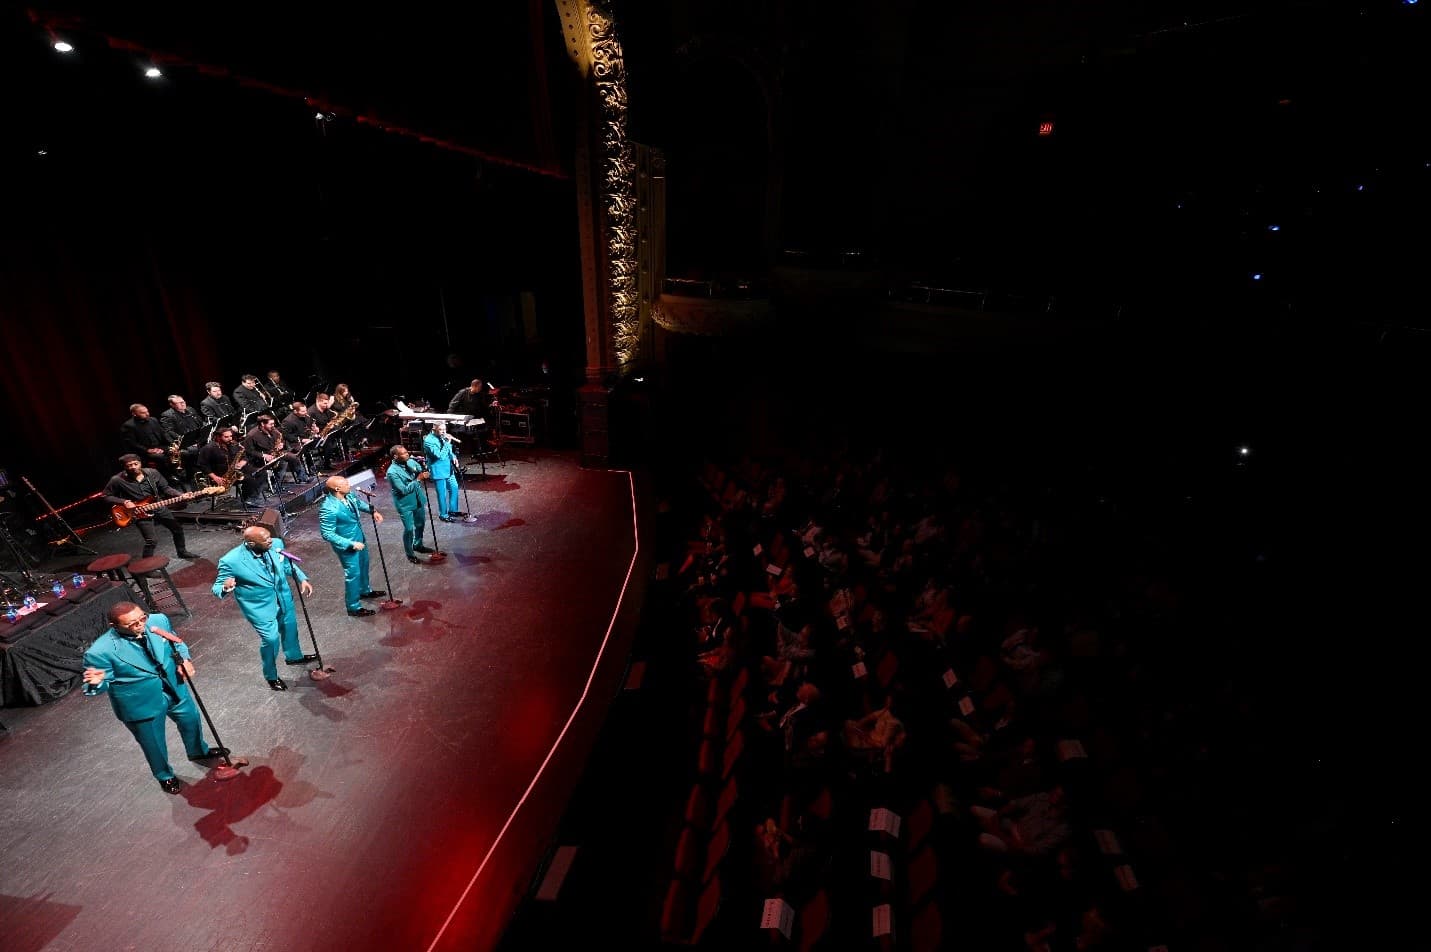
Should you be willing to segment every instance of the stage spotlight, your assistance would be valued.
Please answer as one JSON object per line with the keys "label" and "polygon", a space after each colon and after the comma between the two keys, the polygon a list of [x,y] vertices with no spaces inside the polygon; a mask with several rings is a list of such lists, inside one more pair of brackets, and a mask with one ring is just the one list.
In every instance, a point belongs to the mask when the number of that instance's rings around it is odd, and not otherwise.
{"label": "stage spotlight", "polygon": [[144,70],[144,76],[153,79],[159,78],[163,75],[159,67],[151,66]]}
{"label": "stage spotlight", "polygon": [[1259,272],[1251,274],[1251,280],[1255,282],[1261,281],[1263,277],[1263,274]]}
{"label": "stage spotlight", "polygon": [[1280,232],[1280,225],[1275,224],[1267,225],[1267,231],[1272,232]]}
{"label": "stage spotlight", "polygon": [[316,120],[323,120],[325,117],[322,112],[316,112],[313,118]]}
{"label": "stage spotlight", "polygon": [[1365,184],[1359,184],[1354,188],[1358,192],[1363,192],[1365,188]]}
{"label": "stage spotlight", "polygon": [[46,149],[40,149],[36,152],[38,156],[45,156],[48,154]]}
{"label": "stage spotlight", "polygon": [[1238,450],[1238,454],[1243,457],[1250,455],[1250,448],[1247,446],[1241,446]]}
{"label": "stage spotlight", "polygon": [[74,48],[70,43],[62,40],[58,40],[53,43],[53,48],[60,53],[69,53],[73,52]]}

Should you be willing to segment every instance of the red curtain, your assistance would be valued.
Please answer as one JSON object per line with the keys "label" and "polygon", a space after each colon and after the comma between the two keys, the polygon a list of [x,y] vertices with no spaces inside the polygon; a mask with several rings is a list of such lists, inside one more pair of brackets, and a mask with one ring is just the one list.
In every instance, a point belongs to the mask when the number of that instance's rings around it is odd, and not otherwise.
{"label": "red curtain", "polygon": [[164,251],[144,236],[87,233],[84,237],[65,236],[56,229],[47,234],[5,237],[0,265],[0,327],[7,356],[0,378],[0,394],[8,411],[0,463],[15,483],[27,475],[54,505],[97,490],[119,467],[119,429],[131,403],[144,402],[156,416],[167,408],[166,396],[175,391],[196,405],[206,379],[218,379],[220,363],[214,335],[200,298],[189,252]]}

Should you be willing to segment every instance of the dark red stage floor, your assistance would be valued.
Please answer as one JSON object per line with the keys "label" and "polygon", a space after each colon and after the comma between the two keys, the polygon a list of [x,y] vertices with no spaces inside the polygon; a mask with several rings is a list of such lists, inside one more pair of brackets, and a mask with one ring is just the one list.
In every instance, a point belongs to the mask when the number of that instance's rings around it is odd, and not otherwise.
{"label": "dark red stage floor", "polygon": [[[233,605],[209,594],[217,558],[239,541],[231,530],[189,531],[190,546],[206,558],[173,566],[195,617],[178,628],[194,652],[198,685],[228,745],[251,761],[241,777],[221,784],[187,761],[171,728],[171,759],[188,786],[180,796],[166,796],[149,775],[138,748],[104,699],[72,694],[46,707],[4,711],[10,731],[0,742],[0,946],[8,952],[92,948],[155,949],[467,949],[491,947],[530,879],[623,668],[633,595],[616,612],[638,556],[632,482],[626,473],[582,470],[571,455],[535,452],[493,469],[494,479],[469,485],[476,526],[438,525],[445,566],[411,566],[402,557],[399,520],[390,517],[380,533],[401,610],[353,620],[342,611],[340,566],[316,529],[316,506],[295,517],[287,536],[289,548],[303,556],[317,592],[308,601],[325,659],[338,670],[329,682],[313,682],[280,665],[293,690],[273,693],[260,676],[256,637]],[[108,551],[138,551],[138,535],[131,531],[89,540]],[[393,516],[385,484],[379,484],[381,509]],[[384,586],[374,551],[373,584]]]}

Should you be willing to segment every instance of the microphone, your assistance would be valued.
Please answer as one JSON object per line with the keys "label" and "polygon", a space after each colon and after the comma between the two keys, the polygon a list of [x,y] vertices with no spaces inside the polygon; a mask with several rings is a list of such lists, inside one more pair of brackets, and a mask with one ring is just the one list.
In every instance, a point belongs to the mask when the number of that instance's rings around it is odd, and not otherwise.
{"label": "microphone", "polygon": [[461,444],[461,440],[449,434],[444,434],[447,440],[451,442]]}
{"label": "microphone", "polygon": [[156,626],[150,626],[149,631],[170,642],[177,644],[184,644],[183,640],[172,633],[164,630]]}
{"label": "microphone", "polygon": [[370,498],[374,497],[377,494],[373,491],[362,487],[350,487],[353,489],[361,493]]}
{"label": "microphone", "polygon": [[286,549],[278,550],[278,554],[295,563],[301,564],[304,560],[302,558],[295,555]]}

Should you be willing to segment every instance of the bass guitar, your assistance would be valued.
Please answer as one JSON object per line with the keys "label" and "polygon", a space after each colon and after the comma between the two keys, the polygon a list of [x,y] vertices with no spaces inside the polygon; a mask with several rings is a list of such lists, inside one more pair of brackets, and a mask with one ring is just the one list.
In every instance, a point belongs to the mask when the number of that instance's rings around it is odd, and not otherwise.
{"label": "bass guitar", "polygon": [[121,505],[111,506],[112,519],[115,525],[121,528],[125,527],[136,519],[147,518],[153,511],[182,503],[198,497],[216,495],[226,491],[223,487],[211,486],[196,491],[161,500],[151,496],[139,502],[132,508]]}

